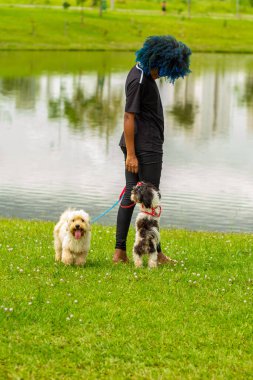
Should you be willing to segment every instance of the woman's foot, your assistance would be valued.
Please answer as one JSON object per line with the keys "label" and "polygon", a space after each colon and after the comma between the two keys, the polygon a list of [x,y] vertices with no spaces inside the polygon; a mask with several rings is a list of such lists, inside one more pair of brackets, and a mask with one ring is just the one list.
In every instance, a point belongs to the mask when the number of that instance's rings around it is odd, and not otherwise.
{"label": "woman's foot", "polygon": [[127,258],[126,250],[119,249],[115,249],[114,255],[113,258],[113,262],[116,264],[120,262],[124,263],[128,263],[129,261],[128,256]]}
{"label": "woman's foot", "polygon": [[158,252],[158,258],[157,256],[158,261],[158,265],[162,265],[169,264],[175,266],[177,264],[177,260],[174,260],[169,257],[165,255],[161,252]]}

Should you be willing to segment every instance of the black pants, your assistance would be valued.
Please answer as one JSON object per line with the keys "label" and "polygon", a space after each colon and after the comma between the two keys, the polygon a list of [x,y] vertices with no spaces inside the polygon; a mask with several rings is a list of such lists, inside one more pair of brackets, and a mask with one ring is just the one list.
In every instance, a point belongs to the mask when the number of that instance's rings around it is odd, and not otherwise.
{"label": "black pants", "polygon": [[[158,189],[159,189],[162,166],[162,153],[146,152],[136,153],[139,165],[137,174],[125,170],[126,186],[126,191],[122,203],[123,206],[127,206],[133,203],[130,198],[132,189],[139,181],[148,182],[152,183]],[[129,228],[134,208],[134,207],[129,208],[125,208],[119,207],[117,218],[116,240],[116,244],[115,248],[126,250],[126,242]],[[126,160],[126,149],[122,148],[125,158]],[[159,244],[158,248],[158,252],[161,252],[161,247]]]}

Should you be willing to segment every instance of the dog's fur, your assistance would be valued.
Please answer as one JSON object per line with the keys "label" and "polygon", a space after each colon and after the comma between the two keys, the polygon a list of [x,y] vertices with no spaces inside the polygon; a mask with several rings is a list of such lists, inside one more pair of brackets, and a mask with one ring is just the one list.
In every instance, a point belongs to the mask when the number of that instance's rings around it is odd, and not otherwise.
{"label": "dog's fur", "polygon": [[143,183],[134,187],[131,193],[131,200],[140,205],[140,211],[137,216],[135,224],[136,230],[135,242],[133,249],[133,259],[136,267],[141,267],[143,262],[142,258],[144,254],[149,254],[148,264],[150,268],[157,267],[157,247],[160,241],[159,225],[159,221],[160,217],[158,215],[154,216],[145,214],[143,211],[151,212],[153,208],[160,206],[160,200],[161,196],[159,192],[152,184],[148,183]]}
{"label": "dog's fur", "polygon": [[75,264],[76,265],[83,265],[85,264],[88,253],[90,247],[91,233],[90,219],[88,214],[82,210],[77,210],[67,209],[61,216],[59,221],[56,225],[54,229],[54,236],[55,258],[56,261],[60,261],[67,265]]}

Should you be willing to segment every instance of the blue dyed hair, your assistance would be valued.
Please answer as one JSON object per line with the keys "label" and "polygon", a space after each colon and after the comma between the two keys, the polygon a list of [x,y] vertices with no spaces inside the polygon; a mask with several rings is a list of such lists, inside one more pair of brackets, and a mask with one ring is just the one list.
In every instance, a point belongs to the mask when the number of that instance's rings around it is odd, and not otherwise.
{"label": "blue dyed hair", "polygon": [[176,40],[173,36],[168,35],[166,36],[151,36],[146,39],[142,48],[135,53],[137,62],[139,62],[145,74],[150,75],[152,69],[158,69],[158,73],[159,77],[166,77],[172,84],[177,79],[181,77],[183,78],[191,72],[189,68],[191,51],[186,45],[181,42]]}

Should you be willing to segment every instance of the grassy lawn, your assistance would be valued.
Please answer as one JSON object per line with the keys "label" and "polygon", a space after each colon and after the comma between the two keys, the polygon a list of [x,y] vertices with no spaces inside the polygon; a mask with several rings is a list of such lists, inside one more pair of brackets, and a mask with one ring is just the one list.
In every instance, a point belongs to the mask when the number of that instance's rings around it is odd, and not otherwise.
{"label": "grassy lawn", "polygon": [[152,16],[127,13],[107,12],[101,19],[95,11],[85,11],[84,24],[80,23],[80,14],[78,10],[36,9],[7,8],[3,6],[0,10],[0,50],[14,50],[18,49],[35,50],[118,50],[135,50],[139,48],[146,37],[155,34],[172,34],[189,45],[193,51],[206,52],[253,52],[252,36],[253,20],[230,20],[202,18],[187,19],[183,17],[164,17],[158,14]]}
{"label": "grassy lawn", "polygon": [[[253,371],[252,354],[253,350],[252,343],[253,237],[245,234],[202,233],[182,231],[162,231],[164,251],[180,261],[176,268],[165,267],[150,271],[146,268],[137,271],[132,264],[115,266],[111,263],[114,241],[114,227],[93,226],[92,248],[85,268],[67,267],[55,263],[52,241],[53,223],[12,220],[0,220],[0,271],[1,275],[0,302],[0,379],[203,379],[251,379]],[[133,243],[133,229],[129,241],[129,250]]]}
{"label": "grassy lawn", "polygon": [[[200,14],[236,14],[236,0],[195,0],[191,2],[191,10],[193,15],[197,13]],[[114,9],[127,9],[142,10],[161,11],[161,0],[114,0]],[[31,5],[62,6],[63,0],[1,0],[0,4],[22,4]],[[188,4],[187,0],[169,0],[167,3],[167,13],[187,14],[188,10]],[[253,0],[240,0],[240,13],[245,14],[253,14]],[[94,0],[84,0],[84,6],[87,7],[94,6]],[[77,0],[68,0],[68,3],[72,6],[77,6]],[[106,3],[109,10],[111,7],[111,1],[107,0]],[[100,2],[97,0],[97,7]]]}

